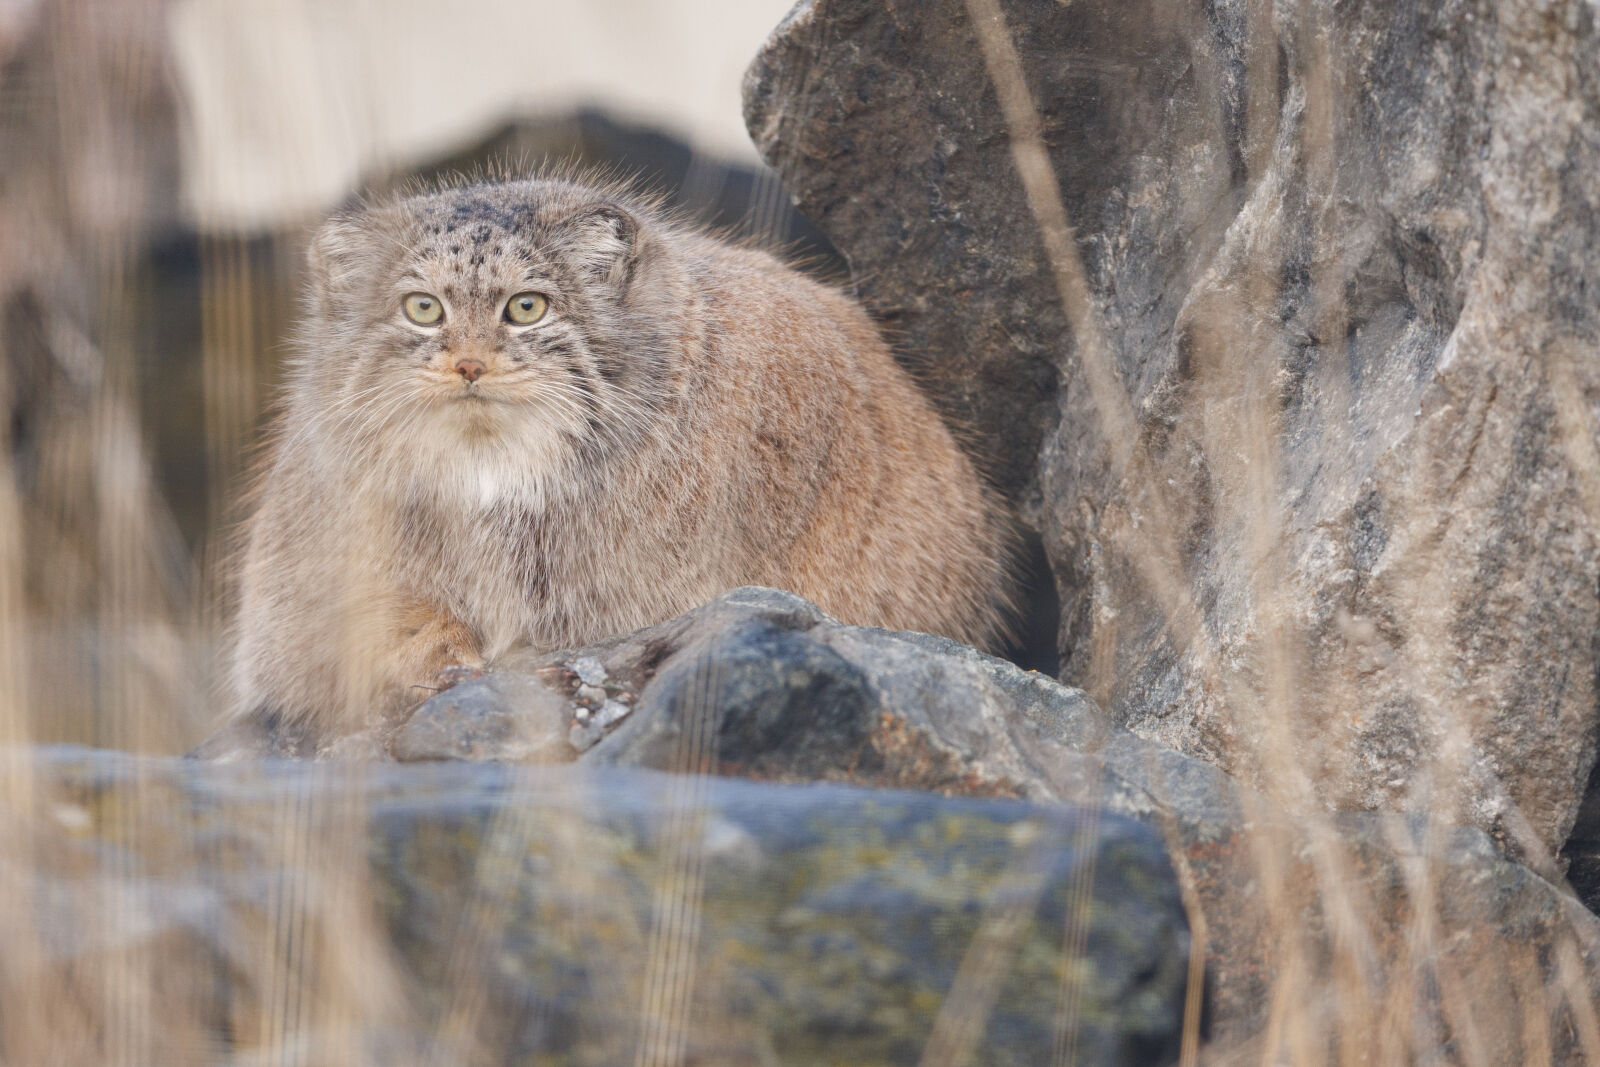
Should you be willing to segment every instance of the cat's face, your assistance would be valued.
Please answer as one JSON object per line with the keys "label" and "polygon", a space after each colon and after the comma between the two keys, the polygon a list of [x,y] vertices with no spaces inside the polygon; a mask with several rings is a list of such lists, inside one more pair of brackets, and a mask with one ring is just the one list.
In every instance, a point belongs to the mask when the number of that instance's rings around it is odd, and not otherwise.
{"label": "cat's face", "polygon": [[313,247],[313,295],[300,372],[304,384],[320,390],[337,426],[362,443],[423,452],[454,446],[485,449],[546,467],[583,450],[619,440],[644,418],[666,354],[659,301],[652,299],[650,242],[634,213],[586,189],[561,183],[525,182],[443,191],[333,220],[324,227]]}

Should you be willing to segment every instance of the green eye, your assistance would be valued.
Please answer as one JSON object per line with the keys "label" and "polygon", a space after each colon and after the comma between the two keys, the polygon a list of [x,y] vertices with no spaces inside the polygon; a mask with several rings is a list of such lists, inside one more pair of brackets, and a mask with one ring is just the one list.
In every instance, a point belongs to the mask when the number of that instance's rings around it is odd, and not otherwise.
{"label": "green eye", "polygon": [[406,317],[412,322],[419,325],[433,325],[441,320],[443,312],[441,300],[431,294],[416,292],[407,295],[403,301],[403,310]]}
{"label": "green eye", "polygon": [[517,294],[510,298],[505,308],[505,317],[509,322],[519,325],[529,325],[537,322],[544,317],[548,307],[548,299],[540,293],[528,291]]}

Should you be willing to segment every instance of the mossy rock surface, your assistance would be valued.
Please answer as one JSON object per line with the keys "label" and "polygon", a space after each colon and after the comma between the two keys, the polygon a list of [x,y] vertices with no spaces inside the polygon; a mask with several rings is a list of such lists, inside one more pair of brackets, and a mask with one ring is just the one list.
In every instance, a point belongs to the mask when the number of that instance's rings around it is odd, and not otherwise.
{"label": "mossy rock surface", "polygon": [[[641,1047],[693,1063],[918,1063],[932,1046],[987,1064],[1040,1064],[1070,1044],[1077,1063],[1164,1063],[1177,1057],[1190,943],[1176,882],[1156,834],[1132,820],[1101,810],[825,784],[793,786],[618,768],[526,768],[460,762],[425,765],[143,760],[81,749],[43,749],[33,763],[45,828],[30,879],[50,966],[81,970],[131,947],[161,954],[161,969],[209,991],[193,1022],[239,1053],[253,1048],[276,998],[299,998],[311,1048],[332,1030],[317,1014],[348,1000],[347,1027],[367,1054],[412,1059],[432,1048],[471,1062],[605,1064],[631,1061]],[[360,1005],[382,987],[388,1007],[364,1018]],[[138,916],[119,933],[104,916]]]}

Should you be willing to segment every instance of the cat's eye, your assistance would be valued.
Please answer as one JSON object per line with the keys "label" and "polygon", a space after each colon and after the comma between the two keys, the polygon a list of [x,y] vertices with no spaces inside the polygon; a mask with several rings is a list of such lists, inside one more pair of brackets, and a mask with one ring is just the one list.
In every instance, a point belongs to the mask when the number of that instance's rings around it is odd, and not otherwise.
{"label": "cat's eye", "polygon": [[505,306],[505,317],[508,322],[518,325],[530,325],[537,322],[545,316],[548,306],[548,299],[538,292],[526,291],[512,296]]}
{"label": "cat's eye", "polygon": [[427,293],[415,292],[406,296],[403,301],[403,311],[408,320],[419,325],[435,325],[441,320],[443,313],[442,303],[437,297]]}

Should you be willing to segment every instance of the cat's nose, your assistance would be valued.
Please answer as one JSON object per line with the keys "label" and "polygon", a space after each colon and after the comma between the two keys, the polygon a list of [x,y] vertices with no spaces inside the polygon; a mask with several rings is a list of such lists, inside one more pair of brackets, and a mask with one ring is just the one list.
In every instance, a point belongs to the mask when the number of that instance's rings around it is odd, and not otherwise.
{"label": "cat's nose", "polygon": [[468,383],[476,382],[486,371],[486,366],[482,361],[471,358],[462,358],[455,363],[455,371]]}

